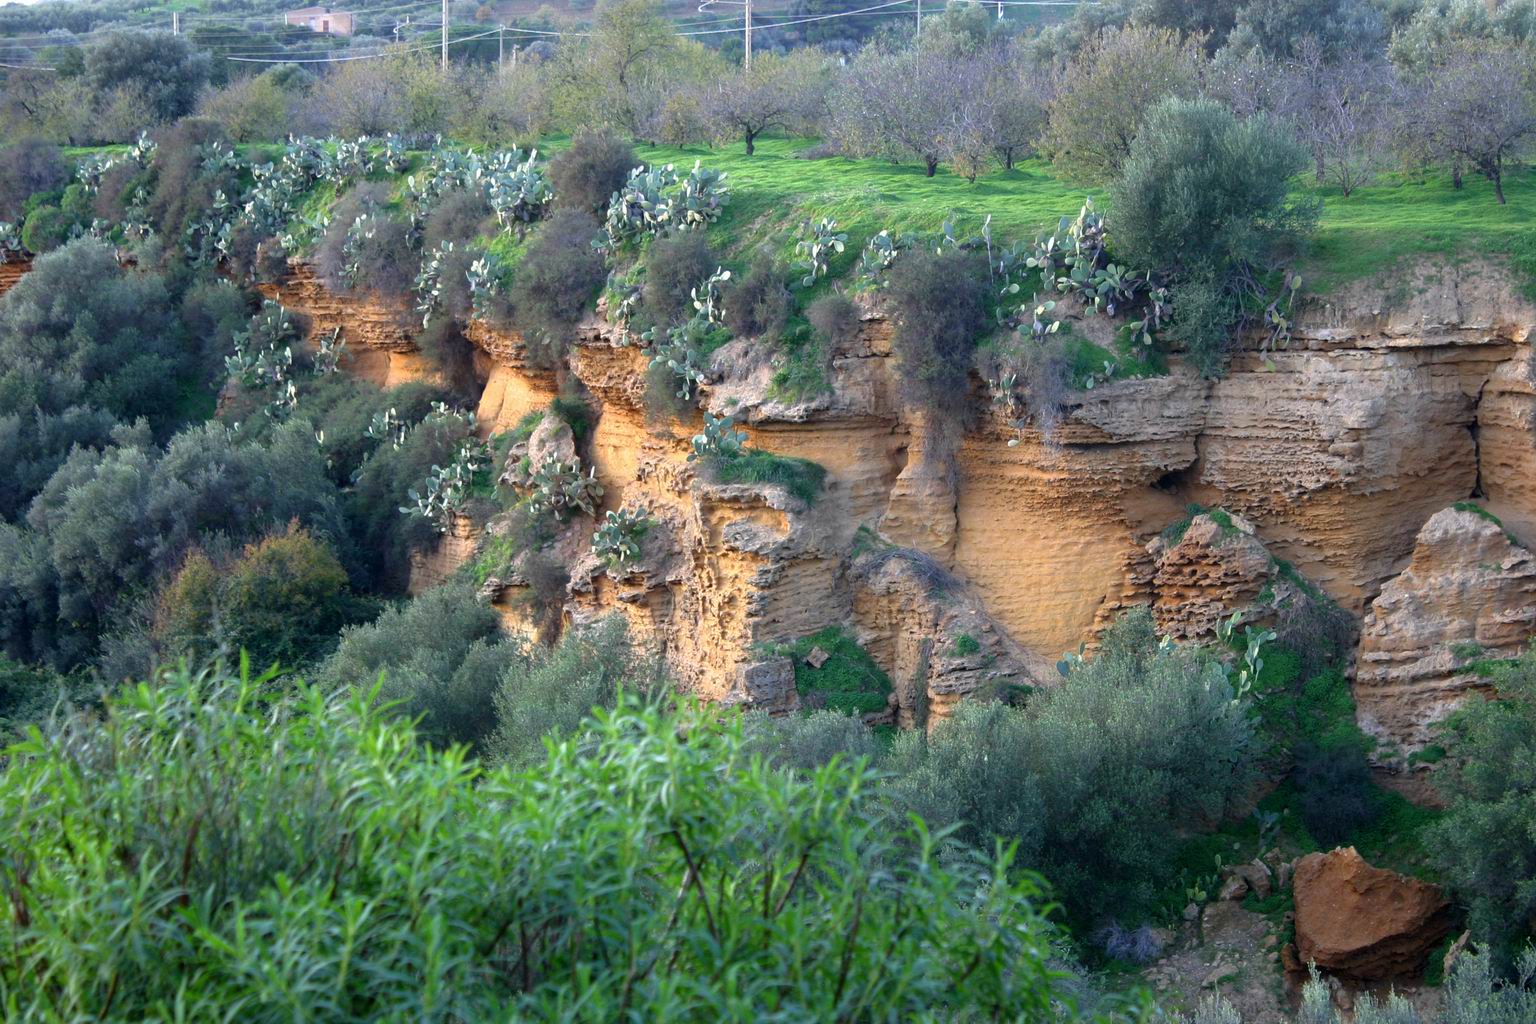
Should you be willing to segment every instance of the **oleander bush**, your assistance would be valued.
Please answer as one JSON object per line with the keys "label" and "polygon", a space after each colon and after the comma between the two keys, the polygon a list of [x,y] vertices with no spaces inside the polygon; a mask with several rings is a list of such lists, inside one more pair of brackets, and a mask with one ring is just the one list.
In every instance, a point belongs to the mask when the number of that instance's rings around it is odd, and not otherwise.
{"label": "oleander bush", "polygon": [[0,822],[13,840],[0,864],[10,912],[0,981],[11,1020],[218,1018],[235,1006],[251,1022],[514,1019],[724,1021],[783,1019],[1055,1018],[1066,991],[1049,963],[1055,936],[1037,880],[1015,867],[1009,852],[940,856],[941,842],[918,823],[888,821],[870,802],[870,771],[843,762],[800,777],[776,771],[747,751],[740,723],[702,710],[669,714],[623,702],[581,734],[554,739],[527,772],[479,767],[461,749],[422,746],[408,722],[379,708],[370,689],[332,694],[251,674],[177,669],[121,690],[98,714],[66,716],[15,748],[0,770]]}

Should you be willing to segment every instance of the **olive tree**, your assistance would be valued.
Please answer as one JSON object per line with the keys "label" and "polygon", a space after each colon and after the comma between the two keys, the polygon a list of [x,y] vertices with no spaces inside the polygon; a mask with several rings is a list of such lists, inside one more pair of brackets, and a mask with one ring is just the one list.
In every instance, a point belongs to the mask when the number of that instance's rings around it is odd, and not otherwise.
{"label": "olive tree", "polygon": [[1117,257],[1134,267],[1162,273],[1174,284],[1174,336],[1185,343],[1205,373],[1217,373],[1230,326],[1239,318],[1244,300],[1260,294],[1263,272],[1277,265],[1292,244],[1316,222],[1316,203],[1291,197],[1288,179],[1308,165],[1305,151],[1270,119],[1262,116],[1240,121],[1214,101],[1167,99],[1152,111],[1111,194],[1112,230]]}
{"label": "olive tree", "polygon": [[173,120],[192,112],[199,92],[208,80],[210,61],[208,54],[197,52],[186,38],[163,32],[146,33],[122,31],[113,33],[89,47],[85,59],[85,76],[99,95],[124,87],[132,89],[146,100],[151,117],[159,121]]}

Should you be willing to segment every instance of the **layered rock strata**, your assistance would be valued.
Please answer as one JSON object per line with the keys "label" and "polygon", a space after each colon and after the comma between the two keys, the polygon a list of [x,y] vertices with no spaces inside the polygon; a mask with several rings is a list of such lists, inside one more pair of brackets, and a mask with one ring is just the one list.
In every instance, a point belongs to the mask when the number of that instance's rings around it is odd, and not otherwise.
{"label": "layered rock strata", "polygon": [[1376,754],[1382,761],[1397,762],[1435,742],[1437,726],[1461,704],[1488,686],[1480,663],[1518,655],[1536,631],[1536,557],[1487,511],[1467,503],[1438,511],[1419,532],[1408,567],[1384,586],[1364,617],[1356,665],[1355,690],[1359,725],[1385,744]]}
{"label": "layered rock strata", "polygon": [[[861,330],[830,356],[829,390],[804,401],[786,400],[770,387],[776,367],[764,346],[741,339],[716,352],[703,399],[709,412],[733,415],[755,447],[817,461],[828,469],[826,492],[810,508],[772,487],[722,487],[702,478],[685,457],[697,420],[657,422],[644,411],[646,357],[596,320],[585,327],[568,363],[568,384],[588,398],[597,421],[583,452],[606,489],[604,509],[642,500],[658,510],[671,549],[655,570],[618,581],[593,571],[573,580],[572,618],[618,609],[655,637],[707,697],[782,689],[782,668],[760,669],[753,650],[840,622],[854,627],[875,602],[850,575],[853,536],[862,526],[923,555],[960,580],[997,635],[1023,654],[1030,680],[1050,683],[1048,666],[1133,604],[1151,601],[1174,636],[1207,637],[1220,614],[1276,582],[1255,557],[1201,567],[1193,550],[1149,552],[1148,544],[1192,502],[1222,507],[1252,526],[1252,539],[1359,615],[1406,566],[1424,522],[1446,506],[1481,493],[1496,507],[1536,508],[1536,453],[1528,330],[1536,315],[1498,270],[1470,267],[1412,271],[1394,295],[1361,284],[1304,311],[1284,352],[1239,352],[1221,381],[1204,380],[1176,360],[1164,377],[1116,381],[1075,395],[1050,434],[1017,426],[989,407],[978,381],[973,425],[958,442],[947,443],[901,405],[890,327],[878,305],[866,308]],[[395,314],[362,301],[329,297],[310,273],[301,268],[274,293],[322,328],[340,322],[353,354],[377,350],[385,362],[365,374],[386,383],[431,369],[414,363]],[[517,334],[472,323],[465,332],[481,354],[486,382],[478,407],[483,430],[506,431],[557,394],[556,375],[528,366]],[[915,606],[902,613],[927,622],[898,644],[868,626],[871,648],[895,679],[915,677],[919,633],[941,649],[944,625]]]}

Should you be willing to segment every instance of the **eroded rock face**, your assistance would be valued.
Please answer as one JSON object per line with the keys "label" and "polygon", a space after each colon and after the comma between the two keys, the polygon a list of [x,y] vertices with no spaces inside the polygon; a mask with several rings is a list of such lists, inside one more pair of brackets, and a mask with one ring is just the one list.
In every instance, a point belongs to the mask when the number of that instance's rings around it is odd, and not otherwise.
{"label": "eroded rock face", "polygon": [[1036,685],[1055,669],[1036,660],[993,621],[979,597],[928,558],[894,548],[864,555],[851,566],[852,610],[860,642],[891,676],[897,700],[897,724],[903,727],[917,726],[920,711],[926,714],[926,725],[947,717],[961,698],[982,691],[1006,698],[1012,688]]}
{"label": "eroded rock face", "polygon": [[1364,981],[1397,978],[1421,972],[1429,954],[1450,930],[1450,907],[1439,887],[1368,865],[1352,847],[1307,855],[1297,862],[1293,878],[1297,948],[1302,965],[1314,962],[1322,971]]}
{"label": "eroded rock face", "polygon": [[1159,633],[1178,640],[1208,642],[1216,637],[1217,627],[1235,611],[1252,605],[1279,575],[1274,561],[1253,533],[1253,527],[1241,518],[1232,519],[1224,513],[1194,515],[1180,537],[1173,544],[1160,535],[1147,546],[1154,565],[1148,582],[1151,612]]}
{"label": "eroded rock face", "polygon": [[[944,646],[953,630],[941,613],[899,590],[874,594],[850,577],[852,541],[862,526],[926,554],[959,579],[969,599],[1024,667],[1052,664],[1134,604],[1150,601],[1165,633],[1204,640],[1230,611],[1284,588],[1265,552],[1288,561],[1356,615],[1403,569],[1427,518],[1476,490],[1536,509],[1536,405],[1526,333],[1536,314],[1489,268],[1451,268],[1407,281],[1400,297],[1360,286],[1303,313],[1289,351],[1238,354],[1221,381],[1204,380],[1175,360],[1164,377],[1113,382],[1075,396],[1048,437],[989,408],[978,380],[975,423],[957,443],[942,446],[900,400],[900,368],[891,354],[890,327],[877,305],[864,308],[862,328],[831,354],[828,391],[793,402],[771,392],[772,360],[740,341],[716,351],[703,397],[706,410],[733,416],[754,447],[813,460],[827,469],[827,488],[811,508],[772,488],[711,485],[685,457],[699,417],[659,421],[644,412],[646,356],[596,318],[583,326],[562,378],[592,405],[596,424],[578,451],[605,487],[604,510],[641,503],[654,511],[665,553],[617,580],[597,566],[574,573],[569,617],[581,618],[619,609],[670,655],[687,682],[707,697],[777,691],[752,651],[838,623],[853,623],[897,682],[924,676],[935,707],[949,699],[950,680],[983,678],[964,669],[916,672],[923,642]],[[473,322],[464,331],[486,365],[478,418],[486,433],[508,430],[557,395],[556,374],[529,365],[517,333]],[[322,328],[340,322],[350,350],[385,362],[364,374],[391,383],[413,371],[402,361],[413,355],[388,312],[355,297],[331,298],[299,267],[279,295]],[[1177,546],[1148,547],[1193,502],[1226,509],[1253,528],[1230,546],[1202,525]]]}
{"label": "eroded rock face", "polygon": [[1357,659],[1355,689],[1360,727],[1389,745],[1379,756],[1393,762],[1432,743],[1437,725],[1487,684],[1467,666],[1478,659],[1511,657],[1519,653],[1536,631],[1536,557],[1487,513],[1467,504],[1438,511],[1419,532],[1409,567],[1385,585],[1364,619]]}

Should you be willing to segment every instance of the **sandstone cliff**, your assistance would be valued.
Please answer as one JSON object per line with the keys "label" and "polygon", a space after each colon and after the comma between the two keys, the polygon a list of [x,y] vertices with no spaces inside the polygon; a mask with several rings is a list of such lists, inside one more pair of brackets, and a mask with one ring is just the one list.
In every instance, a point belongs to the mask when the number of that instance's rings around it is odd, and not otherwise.
{"label": "sandstone cliff", "polygon": [[[1536,446],[1531,431],[1536,398],[1527,333],[1536,316],[1498,269],[1474,266],[1410,272],[1398,296],[1362,284],[1309,307],[1284,352],[1239,352],[1221,381],[1207,381],[1176,363],[1165,377],[1118,381],[1075,395],[1054,432],[1018,431],[977,396],[978,418],[951,458],[931,442],[926,423],[901,409],[888,325],[877,305],[866,307],[862,329],[832,355],[829,392],[789,404],[771,395],[772,366],[741,341],[716,354],[704,407],[736,418],[756,447],[816,461],[828,469],[826,492],[810,507],[773,488],[712,485],[684,457],[695,422],[654,422],[643,411],[645,356],[595,320],[585,328],[568,370],[598,415],[586,453],[605,489],[604,509],[639,503],[655,510],[668,551],[654,566],[615,581],[593,563],[573,579],[570,614],[578,619],[618,608],[669,652],[689,683],[712,699],[761,688],[767,675],[752,651],[839,622],[858,629],[901,690],[921,684],[936,709],[987,675],[934,671],[933,651],[946,649],[945,615],[889,592],[875,594],[848,556],[861,526],[925,556],[959,582],[980,616],[977,635],[995,635],[1010,651],[1010,678],[1049,684],[1052,663],[1132,604],[1149,601],[1171,634],[1205,639],[1218,619],[1288,584],[1275,573],[1280,558],[1358,615],[1406,565],[1427,519],[1455,502],[1482,495],[1516,526],[1536,525]],[[431,372],[409,346],[410,323],[386,304],[329,295],[303,266],[273,294],[324,329],[340,324],[365,376],[386,384]],[[557,395],[555,375],[527,367],[516,333],[472,323],[465,332],[477,349],[485,382],[478,410],[485,431],[506,430]],[[1245,524],[1236,546],[1212,561],[1208,525],[1167,550],[1147,547],[1192,502],[1224,508]],[[1380,733],[1400,745],[1418,742],[1414,711],[1382,713],[1390,694],[1369,671],[1361,691]]]}
{"label": "sandstone cliff", "polygon": [[[831,355],[828,392],[795,404],[771,395],[772,363],[743,340],[716,353],[704,407],[735,416],[755,447],[814,460],[828,469],[826,492],[810,507],[772,487],[722,486],[701,478],[685,455],[697,422],[656,422],[643,411],[645,356],[596,319],[584,328],[567,374],[597,416],[583,453],[605,486],[604,510],[638,502],[656,510],[663,553],[620,580],[589,558],[572,580],[568,615],[577,619],[619,609],[672,656],[686,680],[708,698],[771,692],[770,704],[791,706],[782,673],[752,652],[838,622],[855,629],[905,693],[921,687],[935,711],[979,685],[1051,683],[1053,663],[1133,604],[1150,602],[1162,628],[1176,637],[1207,638],[1218,619],[1307,578],[1365,621],[1357,687],[1363,725],[1400,752],[1423,747],[1430,727],[1475,683],[1454,661],[1474,643],[1495,657],[1516,653],[1535,624],[1524,552],[1476,514],[1441,511],[1476,497],[1520,535],[1536,535],[1536,378],[1528,334],[1536,315],[1500,267],[1476,265],[1408,267],[1389,288],[1361,282],[1302,310],[1286,351],[1239,351],[1221,381],[1205,381],[1175,361],[1166,376],[1117,381],[1074,395],[1051,434],[1017,428],[987,404],[978,381],[975,423],[956,447],[937,444],[899,401],[889,327],[878,304],[866,307],[861,330]],[[355,374],[387,386],[436,372],[413,344],[415,318],[405,306],[375,297],[331,294],[305,264],[265,292],[308,318],[312,334],[342,328]],[[528,366],[518,335],[475,322],[464,326],[482,385],[477,414],[486,433],[508,430],[559,393],[555,374]],[[966,595],[965,624],[902,582],[860,568],[850,555],[860,528],[924,556]],[[444,577],[473,552],[478,534],[466,524],[418,562],[418,586]],[[1173,545],[1156,539],[1192,502],[1228,510],[1242,537],[1202,523]],[[995,644],[984,672],[944,662],[956,632]],[[573,531],[561,544],[578,553],[586,542]],[[5,264],[2,287],[26,268]]]}

